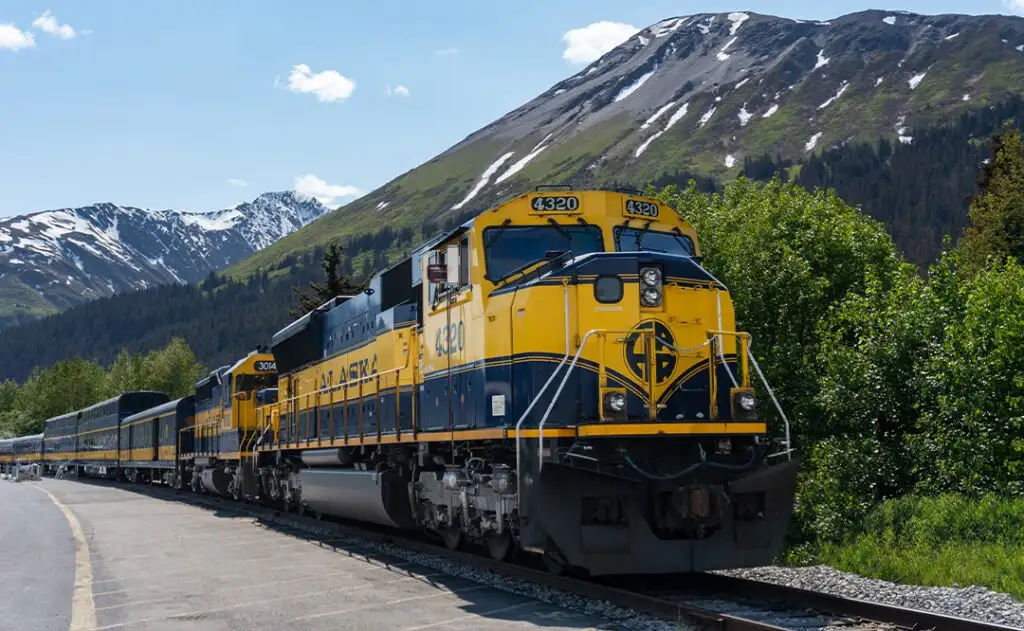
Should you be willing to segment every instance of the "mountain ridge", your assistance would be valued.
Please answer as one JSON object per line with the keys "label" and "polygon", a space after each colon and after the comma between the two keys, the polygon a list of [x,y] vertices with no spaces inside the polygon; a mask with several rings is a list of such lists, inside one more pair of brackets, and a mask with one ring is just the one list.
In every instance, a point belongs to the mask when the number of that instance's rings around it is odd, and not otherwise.
{"label": "mountain ridge", "polygon": [[49,210],[0,219],[0,327],[58,311],[87,300],[161,284],[194,282],[272,244],[284,235],[299,229],[330,211],[317,200],[289,191],[265,193],[231,208],[202,212],[167,209],[151,210],[102,202],[79,207]]}
{"label": "mountain ridge", "polygon": [[1019,93],[1024,85],[1024,19],[1010,16],[926,15],[898,11],[866,10],[815,23],[745,11],[672,17],[650,25],[575,74],[546,88],[535,98],[467,136],[428,161],[227,270],[232,277],[241,278],[278,264],[287,256],[334,239],[373,232],[381,226],[416,227],[428,218],[442,220],[487,208],[507,195],[541,182],[600,186],[613,181],[637,186],[682,171],[728,180],[738,175],[745,159],[770,153],[795,161],[829,148],[855,141],[873,141],[881,136],[912,143],[914,127],[948,120],[965,111]]}

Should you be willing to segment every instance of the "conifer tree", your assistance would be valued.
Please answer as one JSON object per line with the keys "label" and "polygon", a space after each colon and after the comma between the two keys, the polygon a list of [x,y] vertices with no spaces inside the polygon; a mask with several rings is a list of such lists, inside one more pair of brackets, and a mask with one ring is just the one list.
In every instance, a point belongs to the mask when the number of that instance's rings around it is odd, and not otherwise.
{"label": "conifer tree", "polygon": [[1008,256],[1024,262],[1024,148],[1020,130],[1011,128],[993,138],[990,157],[976,181],[979,192],[971,198],[969,212],[971,221],[958,247],[962,254],[963,268],[967,274],[973,276],[983,269],[988,262],[1003,262]]}
{"label": "conifer tree", "polygon": [[288,312],[293,317],[299,317],[337,296],[351,295],[356,294],[363,290],[363,286],[354,283],[340,271],[343,258],[343,248],[336,243],[332,243],[324,249],[321,261],[321,267],[324,273],[325,282],[321,284],[311,280],[308,284],[313,293],[305,293],[297,287],[293,287],[293,293],[298,302],[298,307]]}

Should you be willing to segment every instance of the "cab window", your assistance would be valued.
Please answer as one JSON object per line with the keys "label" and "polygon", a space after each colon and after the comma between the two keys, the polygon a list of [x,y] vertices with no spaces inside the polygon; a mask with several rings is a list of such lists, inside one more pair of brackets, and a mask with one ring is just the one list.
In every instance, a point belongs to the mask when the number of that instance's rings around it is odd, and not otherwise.
{"label": "cab window", "polygon": [[548,225],[546,226],[503,226],[487,228],[483,233],[487,278],[492,282],[496,282],[549,257],[568,252],[574,255],[604,251],[600,229],[594,226],[561,226]]}
{"label": "cab window", "polygon": [[693,240],[687,235],[631,228],[617,227],[614,233],[617,251],[653,251],[686,256],[693,256],[694,252]]}

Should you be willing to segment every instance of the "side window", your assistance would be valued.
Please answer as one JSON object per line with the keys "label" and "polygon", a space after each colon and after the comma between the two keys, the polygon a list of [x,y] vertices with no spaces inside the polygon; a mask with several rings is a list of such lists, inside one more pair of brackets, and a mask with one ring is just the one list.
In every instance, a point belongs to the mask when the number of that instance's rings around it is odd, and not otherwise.
{"label": "side window", "polygon": [[[428,259],[428,265],[446,265],[446,252],[443,250],[435,250],[430,253]],[[429,296],[431,304],[435,304],[440,296],[441,289],[441,285],[434,283],[429,283]]]}
{"label": "side window", "polygon": [[465,235],[459,244],[459,287],[462,288],[470,285],[469,237]]}

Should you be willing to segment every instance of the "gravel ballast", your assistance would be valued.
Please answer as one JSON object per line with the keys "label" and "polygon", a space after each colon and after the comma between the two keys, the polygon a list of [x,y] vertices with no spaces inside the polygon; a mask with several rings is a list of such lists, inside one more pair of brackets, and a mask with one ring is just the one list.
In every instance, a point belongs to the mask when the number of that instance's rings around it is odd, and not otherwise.
{"label": "gravel ballast", "polygon": [[774,566],[721,571],[715,573],[828,593],[850,598],[877,602],[953,616],[979,620],[1024,629],[1024,604],[1009,595],[978,586],[960,587],[937,587],[900,584],[864,577],[827,566],[779,567]]}

